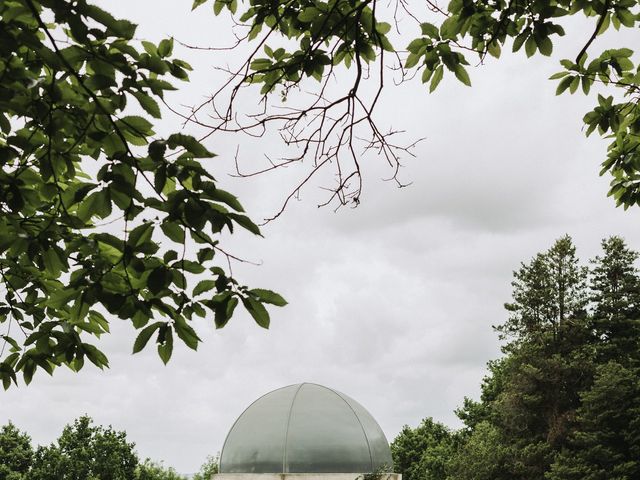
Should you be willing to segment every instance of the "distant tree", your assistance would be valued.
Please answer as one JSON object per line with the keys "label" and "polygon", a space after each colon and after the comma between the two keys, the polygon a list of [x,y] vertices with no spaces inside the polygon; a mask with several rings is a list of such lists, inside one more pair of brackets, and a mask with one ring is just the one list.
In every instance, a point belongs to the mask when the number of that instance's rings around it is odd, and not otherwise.
{"label": "distant tree", "polygon": [[582,394],[582,404],[577,413],[576,427],[570,438],[568,445],[564,448],[552,466],[547,478],[551,480],[632,480],[640,478],[640,369],[627,368],[613,361],[599,367],[593,387]]}
{"label": "distant tree", "polygon": [[192,480],[211,480],[212,475],[219,473],[219,455],[214,456],[208,456],[204,463],[200,468],[199,472],[195,474]]}
{"label": "distant tree", "polygon": [[587,269],[580,266],[572,240],[569,236],[564,236],[556,241],[550,249],[535,256],[529,264],[522,264],[520,269],[514,273],[512,302],[504,305],[510,313],[510,318],[496,329],[509,341],[506,349],[529,343],[539,345],[548,344],[558,347],[564,334],[575,325],[576,320],[585,317],[588,299],[586,287],[587,277]]}
{"label": "distant tree", "polygon": [[514,477],[512,473],[513,469],[514,454],[513,447],[509,446],[498,429],[489,422],[483,421],[475,424],[470,436],[466,437],[450,460],[447,477],[441,477],[442,480],[486,480],[512,480]]}
{"label": "distant tree", "polygon": [[487,365],[489,372],[483,379],[481,385],[481,389],[480,401],[475,401],[465,396],[462,407],[458,408],[455,412],[459,419],[464,423],[464,427],[460,432],[463,437],[473,432],[478,424],[482,422],[486,422],[491,423],[494,419],[493,405],[505,388],[504,383],[509,380],[505,374],[508,368],[509,357],[504,357],[497,360],[489,361]]}
{"label": "distant tree", "polygon": [[22,432],[10,422],[0,428],[0,480],[21,480],[25,479],[31,465],[33,457],[33,451],[31,443],[31,439],[27,434]]}
{"label": "distant tree", "polygon": [[394,464],[394,471],[403,475],[403,480],[443,480],[446,476],[447,465],[453,454],[456,442],[455,435],[444,425],[435,421],[431,418],[425,418],[417,428],[411,428],[405,425],[391,444],[391,451]]}
{"label": "distant tree", "polygon": [[166,467],[161,463],[147,459],[137,466],[134,480],[187,480],[186,477],[179,474],[172,467]]}
{"label": "distant tree", "polygon": [[488,364],[489,374],[483,379],[479,402],[466,398],[456,413],[466,426],[454,435],[454,446],[443,471],[421,467],[421,458],[443,458],[427,454],[442,443],[439,437],[431,438],[427,432],[439,431],[430,422],[425,430],[405,428],[391,446],[396,466],[411,479],[436,471],[434,478],[445,480],[632,480],[640,478],[640,279],[635,263],[639,256],[617,236],[602,240],[603,254],[592,260],[590,270],[582,267],[571,239],[566,236],[557,240],[552,247],[521,266],[514,274],[512,302],[506,305],[510,318],[496,329],[504,340],[503,357]]}
{"label": "distant tree", "polygon": [[640,275],[635,264],[638,258],[638,253],[630,249],[620,237],[612,237],[602,241],[603,256],[598,256],[592,261],[591,280],[591,300],[593,304],[592,322],[596,338],[594,342],[598,363],[604,364],[612,360],[627,366],[631,365],[640,366]]}
{"label": "distant tree", "polygon": [[588,270],[581,266],[571,238],[566,236],[557,240],[552,247],[521,266],[514,274],[512,301],[504,305],[509,313],[508,321],[495,328],[507,343],[503,346],[504,358],[489,364],[489,376],[483,380],[480,403],[467,399],[457,414],[466,424],[461,447],[452,463],[452,474],[456,479],[473,478],[520,478],[528,480],[542,480],[570,434],[575,413],[580,404],[580,392],[591,385],[593,377],[593,335],[588,309]]}
{"label": "distant tree", "polygon": [[78,419],[71,425],[65,427],[57,442],[47,447],[40,447],[36,450],[32,468],[28,476],[28,480],[130,480],[134,478],[138,464],[138,458],[134,448],[134,444],[127,441],[126,432],[116,431],[109,427],[94,426],[92,421],[87,415]]}

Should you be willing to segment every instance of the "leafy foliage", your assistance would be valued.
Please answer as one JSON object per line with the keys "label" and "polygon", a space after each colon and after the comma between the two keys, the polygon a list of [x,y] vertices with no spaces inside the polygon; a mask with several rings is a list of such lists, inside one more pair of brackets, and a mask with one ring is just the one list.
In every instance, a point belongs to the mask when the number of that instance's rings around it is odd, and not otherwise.
{"label": "leafy foliage", "polygon": [[214,456],[208,456],[207,458],[201,467],[199,472],[194,475],[192,480],[211,480],[213,475],[219,473],[219,455]]}
{"label": "leafy foliage", "polygon": [[[225,229],[243,228],[259,236],[259,228],[246,216],[236,197],[218,187],[215,178],[199,161],[215,155],[189,134],[176,133],[164,138],[155,135],[150,117],[159,119],[165,92],[175,89],[166,77],[188,80],[189,64],[172,56],[173,39],[164,39],[158,45],[143,40],[141,49],[133,40],[137,26],[126,20],[120,20],[84,0],[65,2],[49,0],[8,0],[0,3],[0,283],[6,292],[0,303],[0,323],[4,325],[0,350],[0,380],[7,389],[21,371],[27,384],[39,367],[49,373],[62,364],[78,372],[88,360],[100,368],[108,366],[108,359],[87,337],[109,333],[110,318],[128,319],[139,332],[133,352],[141,351],[152,338],[164,363],[171,358],[175,336],[193,350],[201,340],[190,324],[194,317],[214,316],[217,329],[225,326],[241,302],[261,327],[270,326],[265,304],[282,306],[287,302],[270,290],[252,290],[237,281],[219,265],[232,257],[224,251],[216,237]],[[145,116],[131,112],[131,107],[143,109]]]}
{"label": "leafy foliage", "polygon": [[25,479],[33,458],[33,451],[30,437],[26,434],[22,432],[11,423],[9,423],[0,429],[0,480],[21,480]]}
{"label": "leafy foliage", "polygon": [[84,416],[78,419],[71,425],[66,426],[57,442],[47,447],[39,447],[36,451],[31,469],[27,477],[30,480],[64,480],[87,479],[93,478],[103,480],[126,480],[134,478],[135,473],[138,462],[138,458],[134,450],[134,444],[127,441],[125,432],[119,432],[112,429],[93,425],[90,417]]}
{"label": "leafy foliage", "polygon": [[[128,441],[125,432],[94,425],[92,419],[84,415],[66,426],[57,441],[48,446],[33,449],[30,437],[16,428],[11,422],[0,429],[0,480],[186,480],[185,476],[179,474],[172,468],[150,459],[139,461],[135,448],[135,444]],[[208,457],[198,473],[193,478],[197,480],[210,480],[212,474],[217,472],[217,457]]]}
{"label": "leafy foliage", "polygon": [[456,438],[448,428],[430,418],[425,418],[419,426],[413,429],[405,425],[402,430],[391,444],[391,450],[394,463],[394,471],[401,474],[405,480],[436,480],[445,478],[447,465],[455,449]]}
{"label": "leafy foliage", "polygon": [[166,467],[160,463],[151,461],[150,459],[147,459],[138,466],[136,471],[135,480],[184,480],[187,478],[179,474],[171,467]]}
{"label": "leafy foliage", "polygon": [[[371,0],[292,0],[280,2],[248,0],[240,6],[238,0],[212,0],[214,14],[227,10],[249,31],[240,41],[256,39],[256,46],[249,58],[238,70],[231,72],[229,106],[216,125],[200,125],[223,130],[260,132],[267,123],[280,123],[287,143],[305,148],[301,157],[285,159],[271,168],[285,166],[308,155],[315,157],[318,166],[335,165],[338,183],[330,192],[343,204],[350,200],[357,204],[361,188],[360,160],[354,153],[355,128],[367,125],[371,138],[364,143],[363,152],[373,149],[386,160],[397,175],[401,153],[409,151],[398,146],[375,122],[374,109],[390,74],[397,83],[416,76],[433,92],[446,76],[454,76],[466,86],[472,85],[467,66],[478,61],[482,64],[488,56],[499,58],[505,50],[523,51],[528,58],[538,53],[550,57],[554,52],[554,43],[571,24],[565,18],[580,15],[592,20],[593,32],[574,59],[560,59],[563,70],[550,77],[558,82],[557,93],[583,91],[587,96],[597,89],[597,106],[583,117],[587,136],[596,130],[611,141],[601,172],[612,176],[610,195],[625,208],[640,204],[640,111],[640,68],[633,59],[634,51],[624,46],[590,54],[595,38],[609,29],[634,29],[640,21],[640,3],[636,0],[451,0],[445,8],[435,1],[427,0],[427,10],[401,0],[388,3]],[[234,124],[233,104],[242,84],[260,85],[260,94],[265,95],[278,91],[284,101],[308,76],[321,83],[317,93],[305,106],[289,107],[291,114],[261,112],[249,126]],[[328,82],[339,67],[353,68],[350,81],[340,81],[337,95],[331,95]],[[368,96],[361,86],[366,82],[372,84],[373,95]],[[406,32],[407,22],[415,24],[416,33]],[[353,164],[353,171],[345,174],[347,159]],[[194,0],[193,9],[205,4],[207,0]],[[213,96],[218,98],[224,86]],[[393,59],[387,66],[384,59]]]}

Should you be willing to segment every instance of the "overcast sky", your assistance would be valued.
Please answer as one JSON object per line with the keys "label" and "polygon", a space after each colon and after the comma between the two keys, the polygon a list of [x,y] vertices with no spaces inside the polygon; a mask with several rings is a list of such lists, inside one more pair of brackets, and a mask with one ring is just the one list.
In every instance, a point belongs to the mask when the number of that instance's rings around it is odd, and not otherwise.
{"label": "overcast sky", "polygon": [[[179,345],[169,366],[163,366],[152,348],[132,357],[133,328],[115,319],[111,336],[100,342],[110,357],[111,368],[103,372],[88,365],[79,375],[60,369],[52,379],[39,372],[31,386],[15,388],[0,394],[0,422],[11,420],[42,444],[55,440],[64,425],[85,412],[99,423],[126,430],[141,456],[161,460],[185,473],[196,471],[207,455],[218,452],[235,418],[258,396],[283,385],[307,381],[326,385],[350,395],[364,405],[379,422],[390,442],[404,424],[415,425],[428,415],[453,427],[460,426],[453,412],[465,396],[477,397],[486,362],[499,356],[499,344],[491,326],[505,321],[504,302],[509,301],[512,271],[566,233],[572,235],[583,259],[597,254],[602,237],[622,234],[631,246],[639,250],[638,208],[625,212],[606,197],[608,179],[597,176],[608,143],[594,135],[586,140],[581,131],[581,117],[592,108],[595,98],[554,95],[556,84],[546,79],[560,69],[557,59],[574,56],[589,33],[578,23],[551,59],[508,54],[471,71],[473,88],[467,88],[448,75],[433,96],[418,81],[386,91],[378,114],[381,125],[407,129],[406,139],[427,137],[416,149],[416,159],[406,158],[402,176],[413,185],[401,190],[382,180],[388,173],[375,158],[365,167],[365,191],[358,209],[317,209],[319,185],[311,185],[280,219],[264,227],[264,239],[240,235],[226,239],[226,247],[242,257],[263,262],[261,266],[235,265],[234,274],[248,284],[280,291],[291,304],[283,309],[272,309],[272,329],[263,331],[241,310],[226,328],[215,331],[211,319],[196,324],[204,341],[196,354]],[[238,195],[251,215],[258,220],[273,214],[296,181],[304,175],[304,166],[246,181],[228,177],[237,143],[245,162],[283,147],[273,138],[250,142],[244,137],[213,138],[206,145],[221,155],[209,163],[221,184]],[[190,14],[188,2],[145,1],[108,1],[111,11],[140,23],[139,37],[158,41],[169,34],[191,44],[214,46],[229,43],[229,19],[214,19],[209,5]],[[197,103],[221,81],[212,66],[241,61],[241,55],[201,53],[176,48],[176,53],[197,67],[192,79],[173,100],[177,103]],[[179,127],[179,122],[168,115],[162,127],[168,131]],[[625,36],[627,46],[637,45],[638,34]]]}

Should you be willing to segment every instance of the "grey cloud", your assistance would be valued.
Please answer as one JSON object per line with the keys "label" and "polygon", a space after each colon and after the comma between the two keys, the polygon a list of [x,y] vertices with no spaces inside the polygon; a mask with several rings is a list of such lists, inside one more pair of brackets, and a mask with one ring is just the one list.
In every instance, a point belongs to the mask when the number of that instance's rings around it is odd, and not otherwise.
{"label": "grey cloud", "polygon": [[[477,396],[486,361],[499,355],[499,344],[490,326],[506,319],[502,304],[509,299],[511,272],[565,232],[573,235],[584,258],[597,253],[602,236],[624,234],[632,246],[640,247],[636,212],[616,210],[606,195],[607,179],[597,178],[598,164],[606,148],[603,139],[583,139],[579,119],[592,102],[579,96],[555,98],[553,83],[544,80],[558,69],[554,61],[545,58],[528,61],[520,54],[472,71],[472,90],[448,79],[437,94],[429,96],[418,82],[387,93],[380,115],[394,127],[407,127],[406,138],[427,137],[401,174],[414,185],[400,190],[380,180],[389,176],[381,161],[367,160],[364,203],[357,209],[317,209],[318,185],[310,185],[279,220],[264,227],[265,239],[239,234],[223,239],[227,247],[243,257],[264,262],[259,266],[234,264],[234,274],[247,284],[280,290],[291,303],[285,309],[272,309],[272,327],[267,333],[242,312],[224,330],[214,330],[211,319],[196,321],[196,328],[205,341],[195,353],[178,346],[171,364],[164,368],[152,348],[132,357],[133,330],[115,319],[113,333],[101,343],[110,355],[112,368],[104,373],[89,366],[78,375],[60,370],[52,379],[38,374],[33,384],[0,394],[0,422],[11,419],[41,443],[51,442],[71,419],[87,412],[98,422],[126,430],[142,455],[164,460],[184,472],[194,472],[207,454],[217,453],[234,419],[259,395],[286,384],[312,380],[345,392],[369,408],[391,440],[405,423],[414,424],[427,416],[458,426],[453,410],[465,396]],[[238,194],[252,216],[263,218],[277,210],[288,187],[303,175],[301,167],[246,181],[227,177],[237,142],[247,163],[282,148],[277,139],[224,138],[211,140],[210,148],[220,154],[208,165],[226,188]],[[113,2],[108,7],[141,23],[141,36],[157,38],[167,34],[204,46],[226,40],[219,34],[226,20],[203,14],[189,15],[181,2]],[[182,51],[197,69],[193,83],[180,92],[175,101],[193,103],[209,92],[220,76],[209,68],[216,57]],[[569,56],[577,44],[561,44],[560,56]],[[162,129],[174,129],[178,120],[168,118]]]}

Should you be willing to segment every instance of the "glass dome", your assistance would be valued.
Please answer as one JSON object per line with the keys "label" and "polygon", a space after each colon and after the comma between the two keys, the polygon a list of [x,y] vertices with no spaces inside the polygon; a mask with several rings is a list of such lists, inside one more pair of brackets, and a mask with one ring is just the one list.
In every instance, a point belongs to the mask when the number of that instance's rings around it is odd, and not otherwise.
{"label": "glass dome", "polygon": [[220,473],[369,473],[391,468],[392,462],[389,446],[385,435],[373,417],[357,402],[346,395],[324,386],[308,383],[303,383],[277,389],[261,397],[248,407],[235,422],[227,436],[220,456]]}

